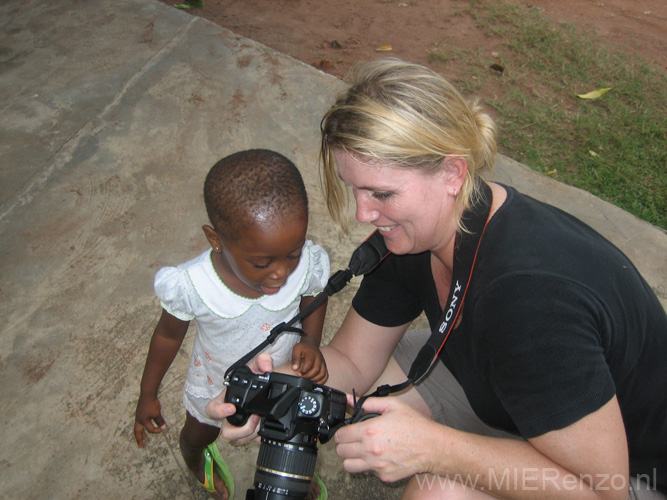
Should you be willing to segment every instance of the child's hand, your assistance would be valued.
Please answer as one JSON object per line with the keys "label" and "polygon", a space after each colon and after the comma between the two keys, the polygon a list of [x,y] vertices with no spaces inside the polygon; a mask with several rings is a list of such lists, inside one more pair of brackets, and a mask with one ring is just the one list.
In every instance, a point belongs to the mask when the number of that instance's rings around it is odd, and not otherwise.
{"label": "child's hand", "polygon": [[145,430],[156,435],[166,428],[166,423],[161,414],[161,406],[157,397],[140,397],[137,406],[135,417],[134,434],[139,447],[143,448],[146,437]]}
{"label": "child's hand", "polygon": [[300,376],[307,378],[318,384],[324,384],[328,378],[328,373],[325,360],[319,349],[311,346],[303,342],[294,345],[292,356],[292,369],[300,374]]}

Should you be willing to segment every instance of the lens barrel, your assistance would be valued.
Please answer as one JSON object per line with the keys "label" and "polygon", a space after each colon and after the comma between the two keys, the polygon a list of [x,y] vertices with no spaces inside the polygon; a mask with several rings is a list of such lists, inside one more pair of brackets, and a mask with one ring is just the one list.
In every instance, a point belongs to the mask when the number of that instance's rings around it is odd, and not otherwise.
{"label": "lens barrel", "polygon": [[316,439],[303,434],[297,434],[294,438],[288,441],[279,441],[263,437],[257,460],[257,467],[254,480],[255,492],[255,500],[302,500],[306,498],[309,492],[317,458],[317,452]]}

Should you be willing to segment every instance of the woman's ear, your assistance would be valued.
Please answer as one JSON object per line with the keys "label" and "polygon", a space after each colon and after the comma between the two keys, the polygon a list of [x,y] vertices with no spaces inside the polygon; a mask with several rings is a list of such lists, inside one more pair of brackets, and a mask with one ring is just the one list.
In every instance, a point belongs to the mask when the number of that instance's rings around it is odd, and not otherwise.
{"label": "woman's ear", "polygon": [[215,252],[220,252],[222,249],[222,243],[220,238],[216,230],[212,226],[208,225],[204,225],[202,228],[207,239],[209,243]]}
{"label": "woman's ear", "polygon": [[468,168],[466,159],[461,157],[448,157],[443,160],[443,166],[442,170],[449,195],[455,196],[460,192],[466,178]]}

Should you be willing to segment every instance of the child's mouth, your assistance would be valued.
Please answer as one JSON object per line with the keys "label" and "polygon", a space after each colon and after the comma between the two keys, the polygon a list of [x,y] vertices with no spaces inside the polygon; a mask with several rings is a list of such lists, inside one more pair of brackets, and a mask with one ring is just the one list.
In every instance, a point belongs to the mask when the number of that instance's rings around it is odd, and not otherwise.
{"label": "child's mouth", "polygon": [[263,293],[267,295],[271,295],[276,293],[280,290],[281,286],[275,287],[269,287],[261,285],[260,287]]}

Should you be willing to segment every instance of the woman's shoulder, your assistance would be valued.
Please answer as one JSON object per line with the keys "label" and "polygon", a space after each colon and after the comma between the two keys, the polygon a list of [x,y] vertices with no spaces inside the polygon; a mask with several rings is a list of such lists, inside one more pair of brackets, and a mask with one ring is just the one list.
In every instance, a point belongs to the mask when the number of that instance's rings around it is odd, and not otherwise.
{"label": "woman's shoulder", "polygon": [[521,193],[510,187],[504,186],[508,197],[490,221],[482,243],[481,252],[488,254],[484,260],[502,264],[506,259],[513,269],[529,267],[534,270],[555,270],[569,272],[573,267],[573,263],[592,262],[599,266],[628,259],[613,244],[585,223],[572,215],[554,206]]}

